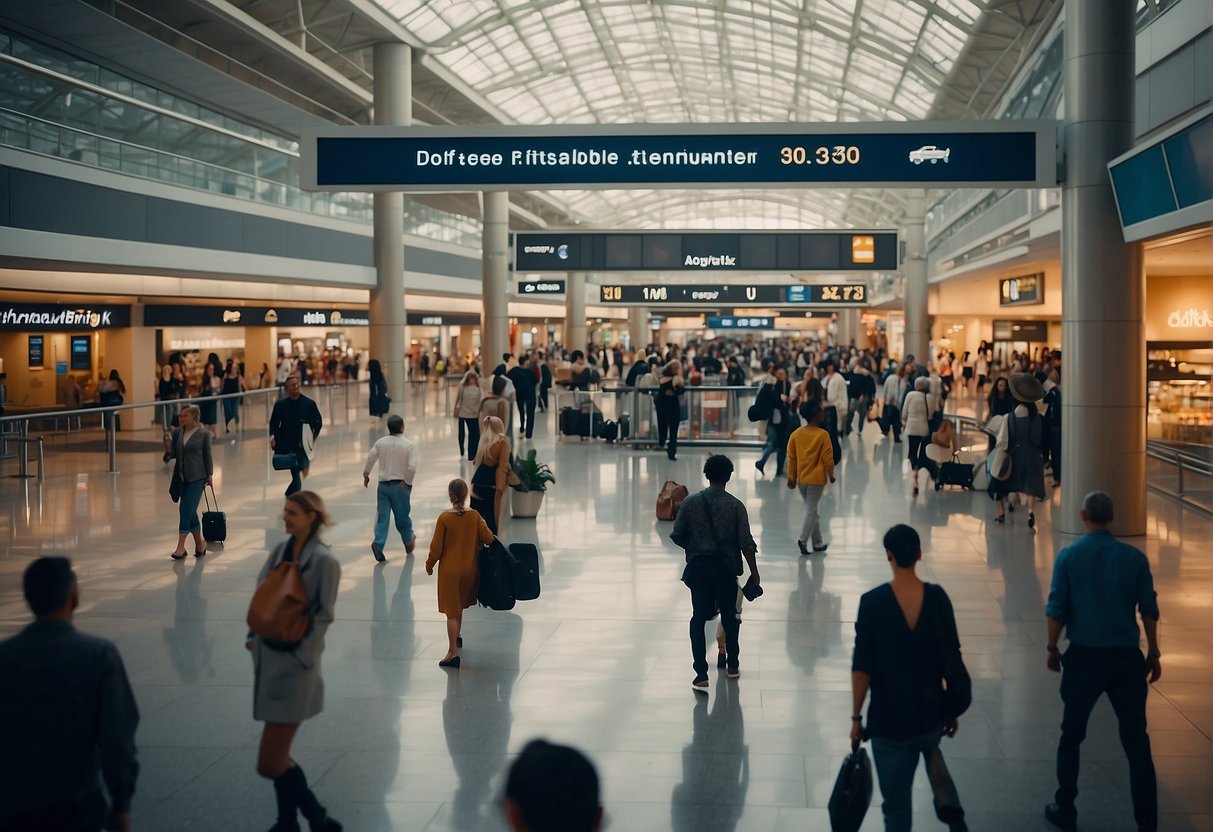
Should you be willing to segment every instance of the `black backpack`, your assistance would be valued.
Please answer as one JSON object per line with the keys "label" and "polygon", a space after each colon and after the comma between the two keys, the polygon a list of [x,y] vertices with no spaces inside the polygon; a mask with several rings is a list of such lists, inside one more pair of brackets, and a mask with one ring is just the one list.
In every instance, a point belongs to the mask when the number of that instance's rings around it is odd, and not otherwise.
{"label": "black backpack", "polygon": [[513,557],[503,543],[497,538],[492,543],[480,549],[479,558],[480,581],[477,601],[483,606],[500,611],[511,610],[515,605],[515,566]]}

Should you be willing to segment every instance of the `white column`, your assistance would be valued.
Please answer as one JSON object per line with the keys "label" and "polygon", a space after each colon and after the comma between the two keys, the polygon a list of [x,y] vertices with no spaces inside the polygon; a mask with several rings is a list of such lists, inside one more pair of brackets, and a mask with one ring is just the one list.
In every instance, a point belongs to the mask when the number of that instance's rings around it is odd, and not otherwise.
{"label": "white column", "polygon": [[586,274],[582,272],[569,272],[567,276],[565,317],[565,347],[570,353],[575,350],[585,351],[587,346],[586,307]]}
{"label": "white column", "polygon": [[1106,163],[1133,145],[1135,37],[1134,4],[1128,0],[1067,0],[1066,9],[1064,82],[1066,167],[1062,207],[1063,390],[1062,443],[1064,481],[1060,512],[1054,522],[1064,533],[1084,533],[1079,514],[1084,494],[1097,489],[1111,494],[1115,504],[1114,532],[1123,536],[1146,533],[1146,399],[1144,329],[1144,278],[1140,245],[1125,244],[1107,172]]}
{"label": "white column", "polygon": [[649,326],[649,313],[647,307],[634,307],[629,310],[628,323],[633,352],[644,349],[649,343],[651,339],[651,330]]}
{"label": "white column", "polygon": [[[374,258],[377,275],[376,286],[370,291],[370,325],[368,334],[371,357],[380,360],[391,399],[390,412],[402,414],[405,391],[405,311],[403,231],[404,225],[403,194],[396,192],[374,194]],[[411,46],[399,43],[377,43],[373,48],[374,86],[374,123],[380,125],[411,125]]]}
{"label": "white column", "polygon": [[495,191],[483,193],[482,278],[483,310],[481,329],[481,367],[486,374],[501,361],[502,354],[508,351],[509,333],[507,284],[508,274],[508,192]]}
{"label": "white column", "polygon": [[905,277],[904,306],[905,325],[903,358],[912,353],[918,362],[925,367],[929,359],[929,331],[927,266],[924,227],[925,196],[921,190],[913,190],[908,195],[903,238],[906,244],[906,258],[903,268]]}

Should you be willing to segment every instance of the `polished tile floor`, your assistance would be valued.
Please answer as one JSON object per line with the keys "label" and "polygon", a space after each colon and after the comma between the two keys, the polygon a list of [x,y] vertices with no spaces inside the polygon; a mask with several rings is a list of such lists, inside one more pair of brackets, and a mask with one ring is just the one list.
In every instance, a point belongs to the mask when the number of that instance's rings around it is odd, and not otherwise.
{"label": "polished tile floor", "polygon": [[[536,521],[508,521],[505,539],[539,543],[544,595],[505,614],[476,608],[466,615],[463,670],[439,670],[446,640],[423,554],[450,477],[471,473],[459,459],[450,419],[422,419],[414,397],[407,432],[419,441],[424,460],[412,504],[421,544],[414,559],[392,543],[387,564],[377,566],[368,549],[374,494],[360,485],[363,454],[382,428],[362,415],[325,430],[308,486],[325,496],[339,521],[327,536],[345,569],[324,663],[328,707],[298,733],[296,752],[321,798],[350,830],[503,830],[497,805],[504,768],[526,740],[540,735],[582,747],[598,764],[612,830],[826,830],[826,804],[849,732],[849,664],[858,597],[889,574],[878,538],[893,522],[911,522],[924,538],[923,576],[946,586],[957,611],[964,655],[975,680],[975,703],[945,750],[974,830],[1044,830],[1041,808],[1051,798],[1060,709],[1058,678],[1045,670],[1043,603],[1059,538],[1050,531],[1056,499],[1040,510],[1041,532],[1030,536],[1022,511],[998,528],[985,497],[953,490],[911,498],[902,449],[872,430],[849,440],[839,480],[822,502],[831,546],[827,557],[800,558],[793,542],[802,506],[781,483],[756,477],[753,451],[734,452],[739,471],[730,489],[750,507],[766,594],[743,612],[741,680],[727,682],[713,670],[710,697],[693,694],[686,627],[690,603],[679,578],[683,558],[653,514],[655,494],[668,477],[698,487],[704,450],[685,449],[675,463],[658,454],[554,438],[552,416],[542,416],[533,444],[558,476]],[[283,536],[278,519],[285,476],[269,471],[265,439],[253,435],[216,446],[216,478],[230,538],[201,561],[170,563],[176,520],[159,454],[119,454],[120,475],[108,475],[100,453],[50,453],[46,483],[0,479],[0,636],[26,622],[18,576],[39,553],[73,556],[83,592],[77,626],[118,642],[143,712],[138,737],[142,770],[133,810],[137,830],[262,830],[273,822],[273,791],[253,773],[259,725],[251,719],[251,666],[243,644],[245,610],[267,547]],[[1208,521],[1151,496],[1149,536],[1136,541],[1150,556],[1160,594],[1164,675],[1150,695],[1149,713],[1165,831],[1213,830],[1213,529]],[[1127,774],[1110,709],[1099,705],[1084,750],[1079,809],[1082,830],[1132,830]],[[917,828],[936,828],[925,777],[914,787]],[[881,829],[878,795],[863,830]]]}

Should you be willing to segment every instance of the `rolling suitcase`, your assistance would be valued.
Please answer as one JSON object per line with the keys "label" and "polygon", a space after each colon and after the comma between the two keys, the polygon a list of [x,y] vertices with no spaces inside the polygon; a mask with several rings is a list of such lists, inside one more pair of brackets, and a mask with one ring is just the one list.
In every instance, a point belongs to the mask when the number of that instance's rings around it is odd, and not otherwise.
{"label": "rolling suitcase", "polygon": [[630,416],[627,412],[620,415],[619,422],[619,439],[624,440],[628,439],[630,435]]}
{"label": "rolling suitcase", "polygon": [[569,436],[573,436],[577,435],[578,427],[577,423],[579,412],[576,408],[566,407],[560,411],[559,418],[559,428],[562,435]]}
{"label": "rolling suitcase", "polygon": [[515,598],[520,601],[537,599],[540,595],[539,558],[539,552],[535,545],[524,543],[513,543],[508,546],[509,552],[513,557],[514,587]]}
{"label": "rolling suitcase", "polygon": [[478,601],[482,606],[501,611],[513,609],[516,600],[513,558],[503,543],[497,538],[491,544],[481,547],[479,555],[480,580],[478,594]]}
{"label": "rolling suitcase", "polygon": [[212,487],[210,491],[216,505],[212,511],[210,504],[210,497],[206,497],[206,492],[204,488],[204,496],[206,500],[207,510],[203,512],[201,524],[202,536],[205,541],[222,543],[226,540],[227,532],[226,517],[225,513],[219,510],[217,498]]}
{"label": "rolling suitcase", "polygon": [[973,487],[974,473],[973,465],[956,462],[945,462],[938,466],[938,472],[935,483],[936,491],[940,490],[946,485],[955,485],[969,490]]}

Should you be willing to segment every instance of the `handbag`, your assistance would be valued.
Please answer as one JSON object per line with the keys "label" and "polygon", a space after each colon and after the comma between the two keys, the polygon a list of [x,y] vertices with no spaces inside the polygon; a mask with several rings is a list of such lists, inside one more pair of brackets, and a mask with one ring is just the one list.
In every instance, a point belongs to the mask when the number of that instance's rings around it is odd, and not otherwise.
{"label": "handbag", "polygon": [[882,401],[878,399],[875,399],[868,408],[866,418],[868,422],[879,422],[884,411],[884,407]]}
{"label": "handbag", "polygon": [[249,630],[264,640],[272,649],[288,651],[302,641],[311,628],[310,602],[299,565],[291,557],[289,544],[283,543],[279,547],[284,550],[282,560],[273,567],[255,591],[250,603],[246,619]]}
{"label": "handbag", "polygon": [[873,791],[873,779],[871,762],[865,748],[859,747],[846,757],[841,767],[828,803],[828,809],[832,832],[858,832],[871,802]]}
{"label": "handbag", "polygon": [[277,453],[272,454],[272,466],[275,471],[288,470],[301,467],[299,463],[299,457],[297,452],[291,452]]}
{"label": "handbag", "polygon": [[942,600],[942,589],[937,586],[932,586],[932,612],[933,642],[941,647],[939,659],[944,687],[942,699],[943,703],[944,718],[948,720],[956,719],[968,710],[972,702],[972,681],[959,650],[947,646],[943,625]]}
{"label": "handbag", "polygon": [[687,487],[669,479],[664,483],[656,501],[656,516],[658,520],[670,521],[674,520],[682,503],[690,493]]}
{"label": "handbag", "polygon": [[[225,542],[227,534],[226,514],[219,509],[217,497],[212,486],[210,486],[210,496],[208,496],[205,487],[203,492],[207,508],[202,514],[201,527],[204,540],[210,542]],[[212,496],[216,505],[212,511],[210,504]]]}
{"label": "handbag", "polygon": [[[181,453],[175,453],[176,458],[172,477],[169,488],[169,495],[173,503],[178,503],[181,497],[183,486],[183,474],[181,464]],[[170,440],[168,444],[174,444],[173,440]],[[178,440],[179,435],[173,437]]]}

